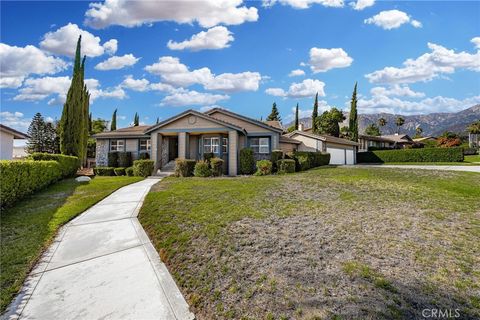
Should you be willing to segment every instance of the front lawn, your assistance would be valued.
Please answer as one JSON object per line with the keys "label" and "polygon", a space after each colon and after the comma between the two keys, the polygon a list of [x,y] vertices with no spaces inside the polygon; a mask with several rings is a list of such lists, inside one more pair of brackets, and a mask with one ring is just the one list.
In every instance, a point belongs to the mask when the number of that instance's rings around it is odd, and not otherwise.
{"label": "front lawn", "polygon": [[464,156],[464,162],[475,163],[477,163],[477,166],[480,162],[480,155],[468,155]]}
{"label": "front lawn", "polygon": [[415,170],[408,171],[383,168],[334,168],[328,167],[282,176],[248,177],[206,179],[196,178],[168,178],[155,185],[147,197],[138,217],[199,319],[387,319],[420,318],[424,308],[459,308],[463,319],[480,317],[480,175],[474,173]]}
{"label": "front lawn", "polygon": [[63,180],[32,196],[21,201],[14,206],[1,212],[1,250],[0,254],[1,286],[1,307],[0,312],[3,312],[22,285],[25,278],[43,251],[52,241],[58,228],[108,195],[119,188],[142,179],[137,177],[96,177],[88,183],[78,183],[73,179]]}

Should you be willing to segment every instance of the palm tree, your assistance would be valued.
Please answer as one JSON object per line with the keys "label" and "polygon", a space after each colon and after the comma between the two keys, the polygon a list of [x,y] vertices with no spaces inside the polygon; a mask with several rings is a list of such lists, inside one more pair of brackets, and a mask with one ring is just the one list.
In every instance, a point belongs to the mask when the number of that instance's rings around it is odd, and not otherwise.
{"label": "palm tree", "polygon": [[380,128],[380,132],[381,132],[381,128],[382,128],[387,124],[387,120],[384,118],[382,117],[378,119],[378,124]]}
{"label": "palm tree", "polygon": [[422,136],[423,130],[419,125],[417,128],[416,126],[415,133],[416,131],[415,138],[421,138]]}
{"label": "palm tree", "polygon": [[405,123],[405,119],[403,117],[399,116],[399,118],[398,116],[395,122],[397,127],[397,133],[398,135],[401,126]]}

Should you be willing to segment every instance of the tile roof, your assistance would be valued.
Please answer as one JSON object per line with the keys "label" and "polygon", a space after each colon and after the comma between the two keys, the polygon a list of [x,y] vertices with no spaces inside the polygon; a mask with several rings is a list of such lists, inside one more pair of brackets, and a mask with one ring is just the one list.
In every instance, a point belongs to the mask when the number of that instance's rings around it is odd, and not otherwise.
{"label": "tile roof", "polygon": [[360,145],[356,142],[345,139],[331,136],[322,134],[315,134],[310,132],[300,131],[297,130],[290,133],[285,136],[290,137],[291,137],[296,134],[298,134],[306,136],[315,139],[324,141],[329,142],[346,145],[353,145],[355,146]]}
{"label": "tile roof", "polygon": [[0,124],[0,127],[1,131],[7,132],[13,135],[14,137],[14,139],[28,139],[29,137],[28,135],[19,131],[2,124]]}
{"label": "tile roof", "polygon": [[135,126],[133,127],[122,128],[112,131],[107,131],[92,135],[93,138],[105,138],[126,137],[145,137],[149,136],[143,132],[152,126]]}

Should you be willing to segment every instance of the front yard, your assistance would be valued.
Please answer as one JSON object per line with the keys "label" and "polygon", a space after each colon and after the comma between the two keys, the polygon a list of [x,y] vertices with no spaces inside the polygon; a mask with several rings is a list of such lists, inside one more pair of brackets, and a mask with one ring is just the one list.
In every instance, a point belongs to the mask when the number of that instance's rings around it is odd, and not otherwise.
{"label": "front yard", "polygon": [[72,179],[63,180],[32,196],[21,201],[11,208],[1,211],[1,250],[0,254],[1,286],[1,305],[0,312],[4,311],[13,297],[17,293],[29,271],[33,267],[43,251],[52,241],[59,227],[87,209],[119,188],[142,179],[137,177],[97,177],[88,183],[79,183]]}
{"label": "front yard", "polygon": [[480,175],[473,173],[372,168],[327,168],[282,176],[248,177],[207,179],[195,178],[167,178],[156,185],[148,195],[140,213],[139,219],[192,307],[198,319],[232,318],[237,319],[367,319],[420,318],[424,308],[460,309],[462,319],[477,318],[480,312]]}

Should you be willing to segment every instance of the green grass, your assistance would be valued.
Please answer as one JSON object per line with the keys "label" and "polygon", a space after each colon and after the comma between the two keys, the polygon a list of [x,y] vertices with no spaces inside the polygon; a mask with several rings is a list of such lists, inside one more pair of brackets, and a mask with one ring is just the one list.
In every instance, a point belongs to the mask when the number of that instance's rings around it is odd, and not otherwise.
{"label": "green grass", "polygon": [[[480,175],[476,173],[416,170],[402,171],[386,168],[368,168],[326,167],[305,172],[278,176],[222,178],[166,178],[152,188],[139,214],[140,221],[199,319],[226,318],[233,312],[237,318],[266,318],[271,315],[278,319],[283,314],[296,319],[295,310],[299,309],[306,318],[316,317],[331,318],[332,313],[347,318],[391,318],[393,313],[412,318],[419,317],[422,307],[432,307],[431,301],[437,301],[436,307],[460,307],[466,315],[480,315],[475,298],[480,282],[480,267],[475,255],[480,249],[480,202]],[[338,310],[356,312],[346,315]]]}
{"label": "green grass", "polygon": [[22,285],[25,278],[38,259],[54,238],[58,228],[119,188],[128,184],[142,180],[142,178],[132,177],[97,177],[86,183],[79,183],[72,179],[63,180],[34,195],[19,202],[12,207],[1,212],[1,251],[0,255],[1,283],[1,311],[3,312]]}
{"label": "green grass", "polygon": [[464,162],[472,163],[476,162],[478,166],[479,163],[480,165],[480,155],[467,155],[465,156],[464,157]]}
{"label": "green grass", "polygon": [[479,165],[471,162],[472,161],[466,161],[466,160],[463,162],[388,162],[383,164],[388,165],[432,165],[451,166],[464,166]]}

